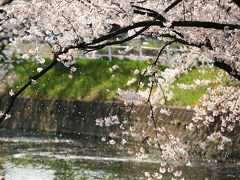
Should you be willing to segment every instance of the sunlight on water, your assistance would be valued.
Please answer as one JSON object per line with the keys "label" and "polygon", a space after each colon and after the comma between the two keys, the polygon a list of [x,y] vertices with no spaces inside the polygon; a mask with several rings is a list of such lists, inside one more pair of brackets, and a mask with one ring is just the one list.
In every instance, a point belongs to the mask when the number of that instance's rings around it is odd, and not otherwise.
{"label": "sunlight on water", "polygon": [[56,170],[47,169],[47,167],[43,166],[30,166],[32,165],[24,166],[16,166],[16,164],[8,163],[7,162],[5,169],[5,179],[8,180],[49,180],[60,179],[69,177],[76,179],[86,178],[97,179],[101,177],[105,177],[103,178],[110,177],[117,177],[112,174],[102,170],[95,170],[95,171],[83,168],[79,169],[74,168],[74,172],[68,172],[68,174],[63,172],[60,172]]}
{"label": "sunlight on water", "polygon": [[40,166],[35,167],[27,166],[26,167],[22,166],[17,166],[14,164],[10,163],[6,163],[5,168],[5,179],[8,180],[50,180],[54,179],[55,175],[55,171],[46,169],[44,167]]}
{"label": "sunlight on water", "polygon": [[[73,160],[85,160],[102,161],[120,162],[127,162],[144,163],[155,163],[159,164],[163,161],[160,160],[146,159],[141,159],[130,157],[107,157],[91,156],[72,155],[68,154],[62,155],[58,154],[54,154],[50,152],[42,152],[32,153],[28,152],[28,155],[35,156],[40,156],[57,159],[66,160],[64,161]],[[22,158],[27,156],[27,154],[23,153],[19,154],[15,154],[14,153],[13,158]],[[59,153],[63,153],[65,152],[61,152]]]}

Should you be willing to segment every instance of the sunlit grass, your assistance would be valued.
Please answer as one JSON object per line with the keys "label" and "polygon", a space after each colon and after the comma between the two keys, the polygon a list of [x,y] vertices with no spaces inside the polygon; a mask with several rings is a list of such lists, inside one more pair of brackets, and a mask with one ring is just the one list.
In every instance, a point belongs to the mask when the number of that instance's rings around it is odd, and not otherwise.
{"label": "sunlit grass", "polygon": [[[24,96],[39,97],[66,98],[70,98],[89,100],[113,100],[118,88],[124,88],[122,89],[130,88],[126,85],[127,81],[136,76],[133,73],[134,70],[138,68],[142,69],[147,67],[147,62],[141,62],[124,59],[124,60],[113,59],[112,61],[104,60],[77,60],[76,66],[74,65],[77,69],[77,71],[73,73],[73,78],[71,79],[68,77],[70,72],[68,68],[62,66],[58,69],[52,69],[39,79],[36,84],[31,85],[31,87],[26,89],[23,94]],[[37,66],[32,63],[23,63],[19,65],[15,65],[15,68],[19,82],[15,82],[15,88],[19,87],[28,80],[29,76],[29,71],[32,75],[36,73]],[[120,67],[111,72],[110,69],[113,65],[117,65]]]}
{"label": "sunlit grass", "polygon": [[[36,84],[32,85],[23,92],[22,96],[33,97],[56,98],[65,98],[86,100],[111,101],[116,100],[115,98],[118,88],[125,89],[136,89],[137,82],[127,87],[127,82],[134,77],[140,79],[140,75],[134,75],[133,70],[138,69],[141,71],[149,65],[146,61],[140,62],[127,59],[120,60],[115,58],[111,61],[106,59],[96,60],[82,60],[78,59],[76,64],[74,65],[77,69],[77,71],[73,73],[73,78],[69,79],[70,70],[62,65],[52,69],[39,79]],[[195,79],[211,79],[215,78],[217,73],[219,70],[215,69],[205,68],[205,75],[198,71],[202,69],[194,69],[183,75],[174,83],[173,91],[174,95],[172,100],[167,104],[184,106],[189,105],[198,105],[202,103],[199,100],[202,95],[205,94],[208,87],[215,87],[219,84],[213,84],[206,86],[198,87],[195,89],[184,90],[177,87],[177,83],[182,84],[193,84]],[[31,63],[23,62],[25,63],[16,64],[15,67],[17,78],[14,88],[16,90],[25,83],[26,83],[30,75],[32,76],[38,72],[36,70],[38,65]],[[120,67],[115,70],[110,71],[113,65],[117,65]],[[143,80],[147,85],[147,77]],[[223,84],[225,83],[226,77],[223,80]],[[51,62],[49,59],[46,64]]]}
{"label": "sunlit grass", "polygon": [[[189,85],[194,84],[194,80],[198,79],[200,80],[207,79],[212,80],[216,78],[217,74],[220,70],[219,69],[207,68],[198,68],[190,71],[186,74],[182,75],[174,84],[174,86],[173,91],[174,95],[172,100],[167,103],[176,105],[185,106],[189,105],[191,106],[195,105],[199,105],[201,104],[200,99],[205,93],[206,95],[207,88],[213,88],[219,85],[219,83],[211,84],[210,84],[206,86],[199,86],[198,85],[196,89],[181,89],[176,85],[179,84],[184,84]],[[223,85],[227,85],[228,79],[225,73],[224,74],[224,78],[222,79],[222,83]],[[202,70],[206,71],[203,75],[200,71]]]}

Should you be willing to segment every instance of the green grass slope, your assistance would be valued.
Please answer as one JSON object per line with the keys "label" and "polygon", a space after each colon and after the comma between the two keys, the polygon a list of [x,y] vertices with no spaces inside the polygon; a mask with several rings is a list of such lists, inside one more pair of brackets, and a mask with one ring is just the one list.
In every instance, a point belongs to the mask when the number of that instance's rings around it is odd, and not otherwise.
{"label": "green grass slope", "polygon": [[[147,67],[147,62],[141,62],[129,60],[120,60],[114,59],[110,61],[102,59],[103,60],[77,60],[77,63],[73,66],[77,68],[77,71],[73,73],[73,77],[71,80],[69,77],[70,72],[69,68],[62,66],[52,69],[39,79],[36,84],[31,85],[31,87],[26,89],[23,94],[24,96],[39,97],[64,98],[69,98],[89,100],[100,100],[104,101],[109,100],[113,100],[118,88],[124,88],[122,89],[130,88],[126,85],[127,81],[136,76],[132,73],[136,69],[142,69]],[[14,86],[15,88],[19,87],[25,83],[29,78],[29,74],[33,75],[37,73],[37,66],[32,63],[22,63],[14,66],[17,76],[16,82]],[[114,69],[111,67],[115,65],[120,67],[114,70]],[[112,68],[111,72],[110,68]]]}

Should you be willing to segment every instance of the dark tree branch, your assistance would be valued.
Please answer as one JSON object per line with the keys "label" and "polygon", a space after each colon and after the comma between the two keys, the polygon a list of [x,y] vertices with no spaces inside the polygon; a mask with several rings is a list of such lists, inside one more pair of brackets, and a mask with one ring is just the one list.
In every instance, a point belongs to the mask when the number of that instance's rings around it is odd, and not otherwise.
{"label": "dark tree branch", "polygon": [[196,47],[200,48],[205,47],[209,48],[210,49],[212,48],[208,47],[208,44],[206,43],[201,43],[197,44],[195,43],[191,43],[185,40],[174,37],[173,37],[175,40],[177,42],[184,45]]}
{"label": "dark tree branch", "polygon": [[172,26],[170,27],[193,27],[204,28],[211,29],[222,30],[226,27],[228,26],[229,28],[229,30],[240,29],[240,25],[236,24],[217,23],[208,21],[174,21],[173,23],[172,21]]}
{"label": "dark tree branch", "polygon": [[184,45],[191,46],[199,48],[206,47],[210,49],[211,50],[212,48],[210,42],[207,41],[207,39],[205,43],[197,43],[199,44],[195,43],[191,43],[185,40],[177,38],[178,37],[168,34],[161,34],[157,36],[162,37],[164,37],[173,39],[174,42],[177,42]]}
{"label": "dark tree branch", "polygon": [[154,11],[150,9],[145,8],[138,6],[134,5],[132,6],[137,9],[134,10],[134,13],[143,15],[147,15],[146,14],[150,17],[152,17],[158,20],[162,20],[162,21],[166,22],[166,19],[160,14],[155,11]]}
{"label": "dark tree branch", "polygon": [[119,41],[115,41],[109,42],[95,46],[88,46],[88,48],[90,48],[94,50],[100,49],[110,45],[120,44],[133,39],[140,35],[142,33],[150,27],[148,26],[147,26],[143,28],[137,32],[133,35],[125,39]]}
{"label": "dark tree branch", "polygon": [[172,41],[171,41],[167,43],[163,46],[158,54],[158,55],[156,59],[153,64],[156,65],[157,65],[157,63],[159,59],[159,58],[163,52],[164,49],[168,46],[175,42],[176,42],[178,41],[174,40]]}
{"label": "dark tree branch", "polygon": [[13,0],[3,0],[0,4],[0,6],[3,6],[11,3]]}
{"label": "dark tree branch", "polygon": [[164,11],[166,13],[177,5],[184,0],[175,0],[174,2],[167,7]]}
{"label": "dark tree branch", "polygon": [[91,45],[99,43],[112,38],[117,36],[118,35],[129,31],[130,30],[141,27],[151,26],[155,25],[163,27],[163,21],[141,21],[143,22],[139,22],[132,25],[121,28],[107,35],[106,35],[92,41],[94,42],[91,43],[86,45]]}
{"label": "dark tree branch", "polygon": [[214,65],[215,66],[221,69],[222,69],[228,73],[235,78],[239,80],[240,80],[240,72],[237,71],[232,69],[232,67],[224,62],[225,61],[221,61],[215,58]]}
{"label": "dark tree branch", "polygon": [[182,38],[184,38],[184,35],[183,34],[176,31],[176,30],[173,29],[171,30]]}
{"label": "dark tree branch", "polygon": [[240,9],[240,0],[233,0],[233,1]]}

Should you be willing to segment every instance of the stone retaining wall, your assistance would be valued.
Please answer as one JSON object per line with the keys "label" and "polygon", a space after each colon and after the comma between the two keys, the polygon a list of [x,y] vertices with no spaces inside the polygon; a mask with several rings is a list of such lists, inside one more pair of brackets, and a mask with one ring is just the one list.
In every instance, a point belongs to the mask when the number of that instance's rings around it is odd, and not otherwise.
{"label": "stone retaining wall", "polygon": [[[125,110],[125,106],[121,103],[109,102],[90,102],[75,100],[44,99],[18,98],[15,103],[10,114],[13,116],[9,119],[4,121],[0,126],[5,128],[12,129],[20,129],[36,131],[55,132],[59,133],[76,134],[80,134],[102,136],[106,136],[117,127],[113,127],[101,128],[95,125],[95,119],[102,117],[102,118],[110,116],[117,115],[121,122],[129,113]],[[134,112],[131,116],[131,120],[134,126],[140,130],[144,129],[152,132],[152,128],[147,127],[145,122],[147,121],[147,116],[149,113],[149,109],[144,106],[139,106],[135,108]],[[171,107],[172,117],[177,121],[181,122],[190,121],[192,117],[192,112],[180,107]],[[167,120],[166,116],[163,120]],[[2,110],[4,107],[0,107]]]}

